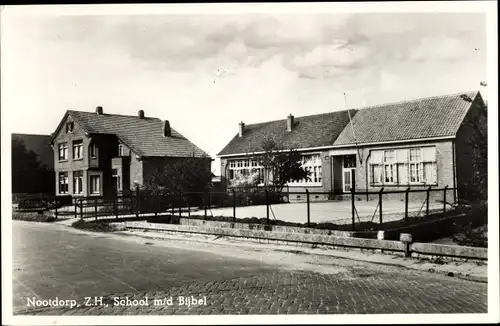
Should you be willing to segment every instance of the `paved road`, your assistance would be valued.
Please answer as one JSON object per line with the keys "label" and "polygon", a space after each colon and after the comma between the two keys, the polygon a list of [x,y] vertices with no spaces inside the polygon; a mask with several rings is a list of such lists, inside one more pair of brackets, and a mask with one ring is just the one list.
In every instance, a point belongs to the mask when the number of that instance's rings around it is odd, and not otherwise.
{"label": "paved road", "polygon": [[[214,253],[147,244],[147,239],[137,240],[131,237],[101,234],[88,234],[72,230],[60,225],[13,221],[13,267],[14,312],[18,314],[51,315],[158,314],[260,314],[355,313],[472,313],[487,312],[487,284],[467,281],[423,272],[339,259],[321,265],[321,259],[314,265],[302,263],[297,255],[289,252],[273,253],[255,253],[253,259],[240,259],[232,257],[226,248]],[[43,309],[27,307],[27,298],[77,300],[79,307]],[[147,297],[149,301],[137,306],[122,306],[117,303],[132,304]],[[187,305],[188,300],[181,301],[180,297],[200,300],[197,305]],[[99,298],[86,303],[85,297]],[[115,301],[119,296],[123,301]],[[162,303],[153,299],[163,299]]]}

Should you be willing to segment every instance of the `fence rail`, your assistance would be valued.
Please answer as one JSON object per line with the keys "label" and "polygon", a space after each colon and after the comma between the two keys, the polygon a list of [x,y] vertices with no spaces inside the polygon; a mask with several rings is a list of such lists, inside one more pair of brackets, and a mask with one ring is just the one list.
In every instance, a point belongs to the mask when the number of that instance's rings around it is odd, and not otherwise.
{"label": "fence rail", "polygon": [[[140,191],[111,198],[95,197],[88,197],[74,198],[70,205],[64,207],[56,206],[55,215],[70,214],[82,219],[108,220],[115,219],[143,219],[151,217],[171,216],[186,217],[209,218],[212,210],[220,208],[226,210],[226,217],[236,222],[237,218],[251,217],[238,212],[243,207],[253,206],[258,207],[263,206],[262,214],[267,224],[272,224],[271,215],[276,219],[273,207],[278,204],[290,202],[290,196],[304,195],[305,210],[297,213],[303,217],[300,223],[305,226],[312,227],[318,223],[312,221],[314,196],[321,195],[332,199],[336,194],[332,192],[304,191],[285,191],[277,192],[275,188],[264,188],[230,189],[226,191],[221,191],[178,193],[149,193]],[[387,190],[382,188],[378,191],[359,191],[353,188],[349,194],[343,194],[345,202],[350,204],[345,209],[345,224],[350,224],[352,230],[356,230],[356,226],[360,223],[362,218],[370,222],[376,221],[380,224],[393,220],[386,211],[386,195],[401,194],[403,197],[404,207],[399,214],[404,222],[409,222],[414,216],[410,216],[409,203],[415,204],[415,200],[410,200],[410,194],[424,194],[418,203],[419,210],[416,216],[423,217],[429,216],[437,211],[446,213],[451,204],[447,202],[447,198],[454,198],[447,193],[458,189],[446,186],[442,188],[413,189],[410,187],[403,190]],[[360,202],[365,195],[376,199],[369,201],[376,208],[370,207],[371,213],[361,218],[359,212]],[[431,209],[430,202],[431,195],[438,198],[442,206],[437,209],[435,203]],[[322,212],[323,216],[330,214]]]}
{"label": "fence rail", "polygon": [[[298,206],[290,206],[297,218],[293,223],[309,227],[313,227],[322,222],[315,221],[317,217],[329,217],[330,211],[318,211],[315,203],[325,198],[330,199],[338,197],[337,193],[306,190],[297,192],[287,188],[281,191],[271,187],[238,189],[230,188],[226,191],[214,191],[179,193],[170,192],[156,193],[139,190],[110,198],[92,196],[88,197],[50,196],[23,199],[16,209],[44,211],[48,210],[53,211],[56,216],[71,215],[77,218],[101,220],[120,219],[142,219],[165,216],[192,217],[207,219],[213,216],[212,210],[221,213],[228,220],[236,222],[238,218],[250,218],[252,214],[260,215],[267,225],[277,223],[276,211],[280,208],[278,204],[289,203],[293,195],[305,204],[303,209]],[[394,205],[388,195],[400,194],[402,198],[396,203],[398,211],[397,218],[409,223],[415,216],[425,217],[437,212],[446,213],[452,204],[447,201],[454,198],[453,194],[457,189],[446,186],[441,188],[428,187],[424,189],[409,188],[398,190],[381,188],[378,192],[352,189],[350,193],[342,194],[343,204],[339,204],[342,210],[335,212],[343,217],[331,223],[336,224],[350,225],[353,232],[360,223],[367,222],[380,224],[395,220]],[[435,202],[430,206],[431,196]],[[364,197],[373,199],[364,202]],[[286,222],[292,221],[280,218]]]}

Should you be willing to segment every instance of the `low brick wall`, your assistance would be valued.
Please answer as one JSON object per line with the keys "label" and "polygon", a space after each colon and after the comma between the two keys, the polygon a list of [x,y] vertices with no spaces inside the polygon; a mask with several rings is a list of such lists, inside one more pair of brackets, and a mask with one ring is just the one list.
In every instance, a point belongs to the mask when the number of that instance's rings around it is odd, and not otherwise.
{"label": "low brick wall", "polygon": [[[143,229],[155,231],[190,233],[207,235],[237,237],[242,238],[314,245],[345,248],[352,248],[364,250],[382,250],[383,252],[402,253],[406,250],[406,245],[402,242],[398,241],[371,239],[319,234],[308,234],[296,232],[282,232],[218,227],[213,226],[177,225],[156,223],[140,222],[124,222],[126,228],[133,229]],[[482,260],[487,260],[487,249],[483,248],[443,245],[423,243],[412,243],[408,247],[412,256],[421,258],[426,257],[454,257],[463,259]]]}
{"label": "low brick wall", "polygon": [[410,250],[412,254],[425,255],[445,256],[465,258],[472,258],[486,260],[488,259],[487,254],[487,248],[468,247],[462,246],[446,245],[426,243],[414,243],[410,245]]}
{"label": "low brick wall", "polygon": [[184,218],[179,218],[179,225],[201,226],[206,227],[224,228],[241,229],[252,230],[261,231],[259,230],[265,231],[270,230],[268,231],[291,233],[315,234],[324,235],[332,235],[336,236],[349,237],[353,236],[353,232],[347,231],[343,231],[320,229],[301,227],[286,226],[257,224],[241,223],[236,222],[214,221],[196,219]]}

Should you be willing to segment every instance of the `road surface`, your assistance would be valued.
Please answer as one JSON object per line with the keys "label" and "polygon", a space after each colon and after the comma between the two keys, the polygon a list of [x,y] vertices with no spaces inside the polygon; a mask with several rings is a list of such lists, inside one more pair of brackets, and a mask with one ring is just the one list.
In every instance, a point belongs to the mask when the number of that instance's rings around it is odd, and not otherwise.
{"label": "road surface", "polygon": [[[315,264],[292,252],[253,252],[251,260],[231,257],[231,249],[214,246],[213,252],[193,250],[186,240],[186,248],[149,244],[147,239],[121,235],[97,233],[90,234],[56,224],[13,221],[13,296],[14,314],[47,315],[168,314],[269,314],[386,313],[487,313],[487,284],[469,281],[418,271],[335,258],[317,260]],[[43,300],[55,299],[79,302],[79,307],[33,307],[33,303],[44,306]],[[150,300],[144,305],[122,304],[126,298],[138,304],[146,297]],[[187,299],[181,304],[180,297],[200,300],[197,305],[187,305]],[[162,303],[153,303],[153,299],[162,299]],[[84,302],[86,297],[92,298],[91,302]],[[173,303],[167,301],[173,297]],[[120,303],[115,298],[123,299]],[[29,298],[32,306],[28,307]]]}

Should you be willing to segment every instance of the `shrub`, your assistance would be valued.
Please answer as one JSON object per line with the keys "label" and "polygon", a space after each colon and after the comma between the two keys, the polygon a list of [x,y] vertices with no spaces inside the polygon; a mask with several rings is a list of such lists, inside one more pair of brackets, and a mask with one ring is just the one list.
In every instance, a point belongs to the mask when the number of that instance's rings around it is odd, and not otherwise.
{"label": "shrub", "polygon": [[79,229],[92,231],[97,232],[112,232],[117,231],[117,227],[108,223],[104,222],[85,222],[84,220],[80,219],[79,220],[72,223],[72,227]]}
{"label": "shrub", "polygon": [[485,200],[480,202],[474,203],[469,207],[470,219],[455,222],[453,225],[453,233],[451,237],[453,241],[462,246],[483,247],[487,247],[488,238],[487,237],[487,220],[488,214],[487,203]]}
{"label": "shrub", "polygon": [[22,220],[26,221],[43,222],[52,222],[56,220],[55,216],[49,215],[41,214],[34,212],[13,212],[13,220]]}

